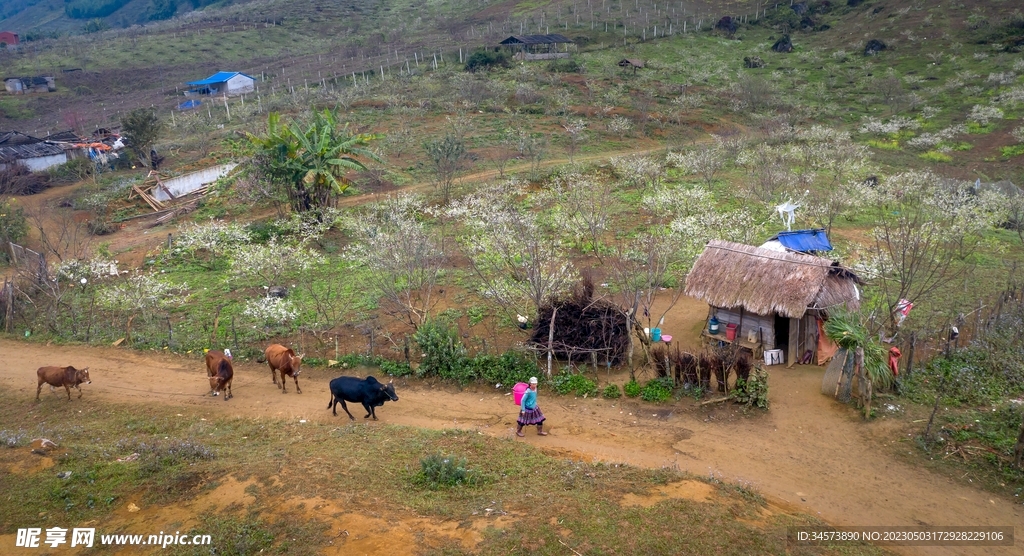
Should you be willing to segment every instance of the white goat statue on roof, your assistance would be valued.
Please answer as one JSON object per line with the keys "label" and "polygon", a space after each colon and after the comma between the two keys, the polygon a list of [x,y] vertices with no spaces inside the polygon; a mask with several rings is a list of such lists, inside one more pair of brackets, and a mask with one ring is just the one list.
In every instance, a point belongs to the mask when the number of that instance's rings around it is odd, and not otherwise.
{"label": "white goat statue on roof", "polygon": [[786,227],[787,231],[791,231],[791,227],[795,220],[795,210],[802,205],[795,203],[791,200],[787,200],[786,202],[780,205],[776,206],[776,209],[779,213],[783,223]]}

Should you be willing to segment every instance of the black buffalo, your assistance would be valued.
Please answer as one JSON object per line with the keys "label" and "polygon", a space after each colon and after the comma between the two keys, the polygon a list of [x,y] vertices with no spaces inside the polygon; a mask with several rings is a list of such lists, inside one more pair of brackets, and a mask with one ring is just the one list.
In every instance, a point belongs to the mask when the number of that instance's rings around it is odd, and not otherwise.
{"label": "black buffalo", "polygon": [[376,421],[375,407],[382,406],[387,400],[398,401],[394,388],[392,379],[388,384],[381,384],[374,376],[369,376],[365,379],[359,379],[354,377],[342,376],[332,380],[329,385],[332,396],[327,408],[333,410],[333,414],[337,416],[336,405],[340,402],[344,410],[349,416],[351,421],[355,419],[347,408],[346,402],[361,403],[367,412],[363,419],[372,417]]}

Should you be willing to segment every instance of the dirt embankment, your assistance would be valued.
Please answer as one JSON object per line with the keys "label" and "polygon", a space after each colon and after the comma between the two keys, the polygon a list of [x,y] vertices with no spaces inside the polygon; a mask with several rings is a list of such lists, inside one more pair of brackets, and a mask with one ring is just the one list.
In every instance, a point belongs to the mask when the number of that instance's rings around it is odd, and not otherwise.
{"label": "dirt embankment", "polygon": [[[550,437],[528,434],[524,440],[551,454],[591,461],[623,462],[644,467],[672,467],[754,487],[776,504],[817,516],[835,525],[961,525],[1024,526],[1024,507],[896,460],[878,439],[888,437],[894,424],[884,419],[864,425],[848,409],[819,394],[821,371],[818,367],[771,368],[771,411],[744,415],[734,407],[718,404],[699,409],[686,400],[674,404],[652,405],[631,400],[577,399],[541,392],[540,401],[549,420]],[[208,386],[202,361],[173,355],[110,348],[46,346],[0,339],[5,364],[0,369],[0,385],[32,405],[35,391],[35,369],[43,364],[89,366],[94,384],[84,386],[83,404],[95,399],[139,405],[166,404],[205,416],[253,416],[346,423],[346,416],[333,417],[326,408],[328,379],[345,371],[309,369],[300,378],[304,394],[283,394],[271,383],[267,366],[250,363],[236,364],[235,397],[228,403],[206,396]],[[377,409],[382,422],[429,428],[465,427],[496,436],[511,436],[515,411],[505,389],[474,388],[463,390],[401,380],[396,381],[400,400]],[[906,554],[1017,554],[1019,549],[1002,547],[972,548],[920,547],[899,549]],[[68,403],[44,391],[43,404]]]}

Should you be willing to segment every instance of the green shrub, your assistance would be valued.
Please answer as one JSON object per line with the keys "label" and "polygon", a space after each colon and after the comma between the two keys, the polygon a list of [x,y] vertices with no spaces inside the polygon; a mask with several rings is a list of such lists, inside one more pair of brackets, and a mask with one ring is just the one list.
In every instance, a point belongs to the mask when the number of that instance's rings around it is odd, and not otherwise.
{"label": "green shrub", "polygon": [[473,52],[469,57],[465,65],[465,70],[471,72],[489,69],[493,67],[509,67],[510,63],[506,52],[480,49]]}
{"label": "green shrub", "polygon": [[398,377],[407,376],[413,374],[413,372],[409,364],[403,361],[394,361],[377,355],[374,359],[375,364],[387,375]]}
{"label": "green shrub", "polygon": [[952,162],[953,157],[947,154],[937,151],[929,151],[919,155],[919,157],[927,161],[932,162],[941,162],[945,163]]}
{"label": "green shrub", "polygon": [[1020,394],[1024,388],[1019,375],[1015,374],[1009,368],[1005,370],[991,364],[994,354],[990,349],[972,348],[958,350],[948,358],[942,357],[935,358],[900,382],[900,390],[901,394],[919,403],[932,403],[940,385],[944,384],[944,396],[941,403],[947,406],[975,406],[995,404],[1009,396]]}
{"label": "green shrub", "polygon": [[648,382],[640,391],[640,398],[649,402],[660,402],[665,401],[671,398],[673,389],[673,383],[671,377],[659,377]]}
{"label": "green shrub", "polygon": [[598,394],[596,383],[582,374],[574,372],[570,370],[565,370],[553,378],[552,385],[555,392],[561,395],[567,395],[574,392],[577,396],[584,397],[594,396]]}
{"label": "green shrub", "polygon": [[466,383],[475,378],[472,374],[474,369],[466,355],[466,348],[459,337],[456,329],[440,320],[432,320],[425,323],[418,328],[413,337],[420,350],[424,355],[416,375],[423,376],[437,376],[442,378],[455,380],[461,383]]}
{"label": "green shrub", "polygon": [[638,397],[641,393],[641,386],[633,378],[623,386],[623,390],[625,395],[632,398]]}
{"label": "green shrub", "polygon": [[94,162],[87,158],[74,158],[63,164],[58,165],[47,170],[52,181],[59,184],[69,184],[78,182],[90,176],[95,170]]}
{"label": "green shrub", "polygon": [[614,384],[610,384],[605,387],[602,393],[603,397],[610,399],[616,399],[622,396],[621,391],[618,385]]}
{"label": "green shrub", "polygon": [[256,244],[264,244],[275,238],[280,239],[289,233],[284,229],[275,221],[255,221],[248,224],[245,228],[249,235],[251,241]]}
{"label": "green shrub", "polygon": [[415,479],[416,483],[431,489],[464,485],[474,485],[479,483],[480,479],[479,474],[474,470],[467,468],[467,459],[450,456],[443,456],[439,454],[432,454],[420,459],[421,469]]}
{"label": "green shrub", "polygon": [[567,59],[557,59],[552,61],[548,66],[548,71],[555,73],[585,73],[585,67],[572,57]]}
{"label": "green shrub", "polygon": [[1001,147],[1000,150],[1002,157],[1011,157],[1015,156],[1024,155],[1024,144],[1019,144],[1017,145]]}
{"label": "green shrub", "polygon": [[537,367],[535,358],[530,354],[510,349],[499,356],[477,355],[472,361],[475,376],[489,383],[506,385],[510,385],[520,382],[527,382],[528,378],[537,374]]}
{"label": "green shrub", "polygon": [[[0,242],[5,243],[9,241],[18,242],[27,234],[28,230],[27,220],[22,209],[7,199],[0,199]],[[4,248],[0,250],[0,260],[6,260],[8,250]]]}
{"label": "green shrub", "polygon": [[983,125],[977,122],[971,121],[966,123],[967,132],[970,134],[985,134],[993,132],[995,128],[995,124],[991,124]]}
{"label": "green shrub", "polygon": [[754,367],[747,380],[738,379],[733,393],[733,397],[737,402],[746,404],[748,407],[755,406],[764,409],[768,409],[769,405],[768,394],[768,372],[761,367]]}

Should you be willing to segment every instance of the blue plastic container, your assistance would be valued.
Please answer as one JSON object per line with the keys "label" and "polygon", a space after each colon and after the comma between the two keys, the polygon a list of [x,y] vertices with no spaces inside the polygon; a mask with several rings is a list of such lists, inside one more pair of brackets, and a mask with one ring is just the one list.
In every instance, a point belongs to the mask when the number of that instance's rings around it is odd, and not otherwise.
{"label": "blue plastic container", "polygon": [[651,329],[651,338],[652,342],[660,342],[661,340],[661,329],[659,328],[655,328]]}

